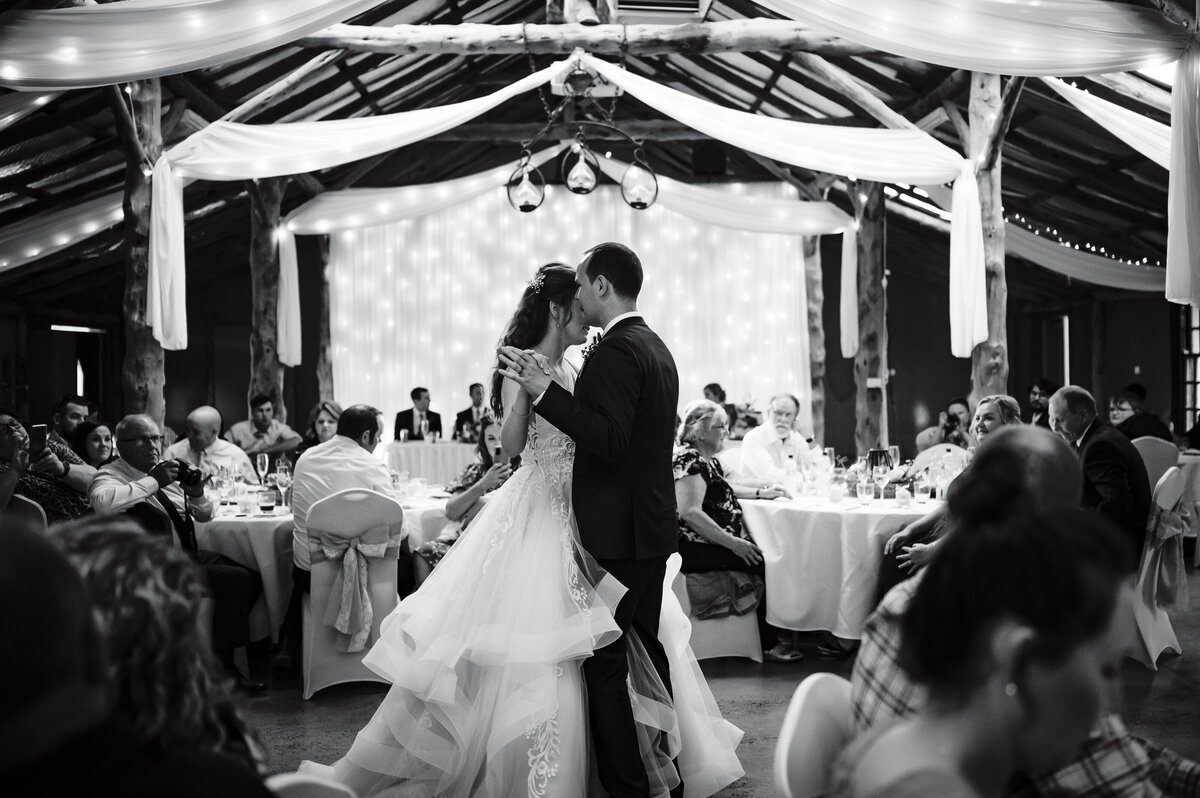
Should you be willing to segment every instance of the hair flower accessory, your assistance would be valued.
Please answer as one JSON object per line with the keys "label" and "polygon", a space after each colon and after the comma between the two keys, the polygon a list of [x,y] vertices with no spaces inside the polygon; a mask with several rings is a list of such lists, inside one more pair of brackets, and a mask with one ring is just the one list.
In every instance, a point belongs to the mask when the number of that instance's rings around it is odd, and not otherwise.
{"label": "hair flower accessory", "polygon": [[545,278],[543,273],[538,273],[529,283],[529,285],[535,295],[539,295],[543,287]]}

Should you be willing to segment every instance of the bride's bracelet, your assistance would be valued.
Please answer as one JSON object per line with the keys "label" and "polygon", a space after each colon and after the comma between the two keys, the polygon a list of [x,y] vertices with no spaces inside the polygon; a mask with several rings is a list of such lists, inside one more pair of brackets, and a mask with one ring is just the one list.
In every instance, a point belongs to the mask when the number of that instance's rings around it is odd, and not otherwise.
{"label": "bride's bracelet", "polygon": [[526,418],[529,416],[529,412],[524,413],[520,413],[520,412],[516,410],[515,406],[511,408],[511,412],[518,417],[522,418]]}

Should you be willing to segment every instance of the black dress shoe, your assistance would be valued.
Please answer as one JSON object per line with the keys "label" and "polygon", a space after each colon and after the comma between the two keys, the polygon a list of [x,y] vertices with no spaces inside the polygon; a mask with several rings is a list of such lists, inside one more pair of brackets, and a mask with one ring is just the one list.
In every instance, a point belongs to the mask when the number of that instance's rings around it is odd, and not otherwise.
{"label": "black dress shoe", "polygon": [[820,644],[816,650],[817,655],[823,658],[834,659],[846,659],[854,655],[858,649],[858,644],[847,645],[835,643]]}
{"label": "black dress shoe", "polygon": [[267,686],[265,683],[253,680],[247,677],[238,675],[235,680],[235,689],[239,692],[249,695],[263,695],[267,690]]}

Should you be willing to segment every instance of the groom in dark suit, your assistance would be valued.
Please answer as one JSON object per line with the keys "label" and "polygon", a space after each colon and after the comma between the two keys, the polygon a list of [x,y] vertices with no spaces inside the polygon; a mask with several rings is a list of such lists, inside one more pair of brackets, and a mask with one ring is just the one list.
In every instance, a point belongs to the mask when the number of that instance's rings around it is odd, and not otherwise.
{"label": "groom in dark suit", "polygon": [[[587,659],[583,665],[593,742],[601,784],[615,798],[650,796],[648,778],[640,755],[626,681],[628,675],[626,631],[635,630],[669,692],[671,685],[668,661],[658,635],[666,559],[679,548],[672,463],[675,417],[678,400],[678,376],[673,357],[659,336],[648,327],[636,307],[644,273],[637,255],[624,245],[610,242],[591,248],[577,270],[577,308],[586,324],[603,328],[603,336],[587,358],[575,384],[574,396],[549,378],[530,354],[507,346],[500,351],[506,377],[515,380],[534,397],[535,411],[577,442],[573,475],[573,504],[583,547],[628,590],[615,612],[622,636]],[[683,795],[682,783],[672,794]]]}

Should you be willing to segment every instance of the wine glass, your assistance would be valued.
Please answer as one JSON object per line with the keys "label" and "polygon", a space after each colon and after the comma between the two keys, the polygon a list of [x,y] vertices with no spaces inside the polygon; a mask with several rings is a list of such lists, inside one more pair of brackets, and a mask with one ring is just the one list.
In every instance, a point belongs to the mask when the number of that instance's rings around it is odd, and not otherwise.
{"label": "wine glass", "polygon": [[884,486],[888,483],[890,470],[886,465],[878,465],[872,471],[872,478],[879,491],[879,499],[884,498]]}
{"label": "wine glass", "polygon": [[265,480],[269,470],[269,457],[267,453],[259,453],[256,457],[255,466],[261,480]]}

